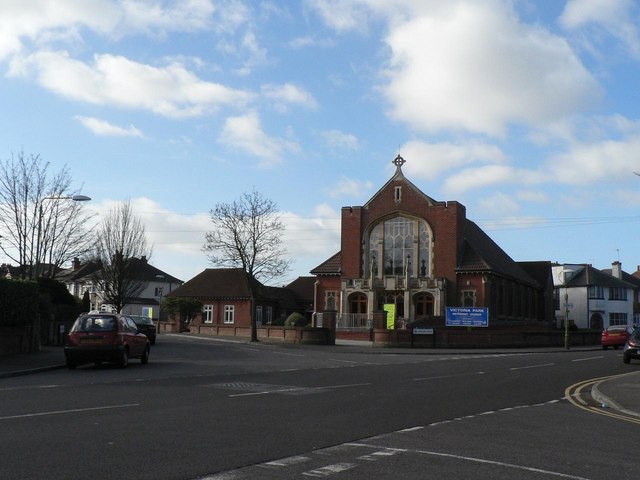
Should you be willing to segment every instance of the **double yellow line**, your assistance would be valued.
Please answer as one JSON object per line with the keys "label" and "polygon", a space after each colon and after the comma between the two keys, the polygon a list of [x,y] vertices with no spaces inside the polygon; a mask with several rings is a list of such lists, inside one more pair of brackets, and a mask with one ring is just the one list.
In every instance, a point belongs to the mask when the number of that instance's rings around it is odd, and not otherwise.
{"label": "double yellow line", "polygon": [[589,412],[610,417],[640,425],[640,418],[608,410],[603,410],[603,408],[590,405],[582,398],[583,391],[588,388],[591,389],[595,384],[608,379],[614,378],[616,376],[609,376],[605,377],[601,377],[580,382],[570,386],[565,389],[565,397],[570,403],[579,408]]}

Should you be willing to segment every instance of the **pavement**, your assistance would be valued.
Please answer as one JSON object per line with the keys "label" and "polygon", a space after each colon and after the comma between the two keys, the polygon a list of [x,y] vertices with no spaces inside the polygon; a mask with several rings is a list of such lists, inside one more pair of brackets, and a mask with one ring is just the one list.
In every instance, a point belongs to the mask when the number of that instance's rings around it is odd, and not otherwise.
{"label": "pavement", "polygon": [[[640,367],[637,361],[632,361],[631,365],[632,369],[629,373],[618,375],[601,380],[592,387],[592,396],[599,403],[609,408],[640,418]],[[569,351],[559,348],[519,349],[422,349],[396,348],[373,348],[372,342],[337,340],[334,348],[338,348],[346,353],[391,354],[414,354],[435,355],[452,354],[456,355],[484,353],[489,354],[503,353],[558,352],[592,351],[599,350],[600,346],[574,347]],[[14,354],[0,356],[0,379],[50,371],[65,368],[64,355],[62,346],[44,346],[39,352]],[[248,343],[237,338],[225,340],[239,343]]]}

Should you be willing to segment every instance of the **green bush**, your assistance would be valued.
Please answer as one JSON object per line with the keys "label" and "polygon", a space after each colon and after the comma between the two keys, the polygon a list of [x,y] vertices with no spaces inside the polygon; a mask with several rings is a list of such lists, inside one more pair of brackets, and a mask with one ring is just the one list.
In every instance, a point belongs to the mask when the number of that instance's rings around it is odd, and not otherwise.
{"label": "green bush", "polygon": [[0,279],[0,326],[16,326],[29,325],[38,317],[39,297],[39,291],[37,282],[29,281]]}
{"label": "green bush", "polygon": [[284,323],[284,326],[289,327],[301,326],[305,326],[307,325],[307,321],[305,317],[301,314],[297,312],[294,312],[288,316]]}

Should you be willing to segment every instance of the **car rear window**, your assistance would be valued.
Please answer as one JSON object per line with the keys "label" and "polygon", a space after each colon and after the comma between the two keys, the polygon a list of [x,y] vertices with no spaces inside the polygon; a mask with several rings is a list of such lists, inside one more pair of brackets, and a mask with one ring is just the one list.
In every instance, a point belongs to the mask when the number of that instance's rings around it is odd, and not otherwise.
{"label": "car rear window", "polygon": [[135,316],[136,317],[132,317],[132,318],[136,324],[140,324],[153,325],[153,323],[151,319],[147,317],[143,317]]}
{"label": "car rear window", "polygon": [[96,316],[88,316],[77,319],[71,331],[73,332],[86,331],[117,331],[117,321],[114,316],[98,315]]}

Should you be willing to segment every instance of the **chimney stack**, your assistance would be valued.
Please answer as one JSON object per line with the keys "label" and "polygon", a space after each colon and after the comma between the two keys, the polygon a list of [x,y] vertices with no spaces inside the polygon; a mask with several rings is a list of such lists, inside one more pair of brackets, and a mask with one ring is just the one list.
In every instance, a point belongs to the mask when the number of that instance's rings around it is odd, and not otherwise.
{"label": "chimney stack", "polygon": [[622,279],[622,275],[621,262],[615,260],[612,264],[612,274],[615,278],[620,279]]}

